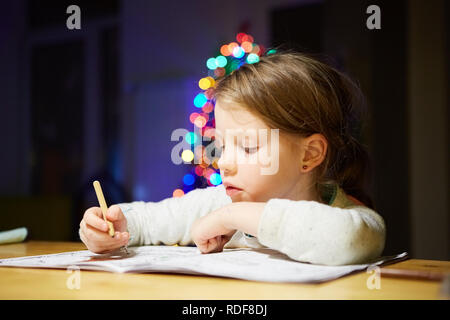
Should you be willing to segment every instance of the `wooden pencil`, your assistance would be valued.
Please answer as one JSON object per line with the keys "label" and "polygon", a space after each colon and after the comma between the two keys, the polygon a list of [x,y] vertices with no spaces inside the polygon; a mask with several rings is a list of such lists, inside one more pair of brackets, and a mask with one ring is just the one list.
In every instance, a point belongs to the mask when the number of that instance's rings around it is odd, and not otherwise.
{"label": "wooden pencil", "polygon": [[108,224],[109,230],[109,236],[114,237],[115,232],[113,224],[109,221],[107,220],[106,215],[107,211],[107,207],[106,203],[99,181],[97,181],[97,180],[93,182],[94,187],[100,206],[103,215],[104,221]]}

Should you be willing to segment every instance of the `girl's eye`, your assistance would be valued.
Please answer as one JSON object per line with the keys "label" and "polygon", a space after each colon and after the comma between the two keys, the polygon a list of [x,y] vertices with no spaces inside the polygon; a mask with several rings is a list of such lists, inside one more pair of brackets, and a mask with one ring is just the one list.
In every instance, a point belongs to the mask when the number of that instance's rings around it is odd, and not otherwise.
{"label": "girl's eye", "polygon": [[258,147],[243,147],[245,151],[247,154],[251,154],[255,153],[258,149]]}

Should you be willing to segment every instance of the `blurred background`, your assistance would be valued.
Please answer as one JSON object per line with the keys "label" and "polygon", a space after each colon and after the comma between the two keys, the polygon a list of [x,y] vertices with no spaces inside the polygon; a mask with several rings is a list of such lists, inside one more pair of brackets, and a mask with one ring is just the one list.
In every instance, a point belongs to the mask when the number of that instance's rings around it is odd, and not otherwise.
{"label": "blurred background", "polygon": [[[449,174],[449,18],[450,2],[443,0],[366,1],[362,0],[325,1],[289,0],[168,1],[152,0],[67,1],[25,0],[3,1],[0,11],[0,231],[25,226],[29,231],[28,239],[41,240],[78,241],[78,227],[85,209],[98,204],[92,185],[94,179],[100,180],[108,204],[138,200],[155,201],[219,183],[213,166],[199,168],[191,164],[174,164],[171,160],[171,152],[177,141],[170,141],[173,130],[183,127],[192,132],[195,125],[192,116],[199,107],[193,102],[201,91],[198,81],[217,72],[207,66],[208,58],[217,57],[223,45],[237,42],[237,34],[251,35],[254,49],[257,42],[260,51],[280,45],[326,56],[332,64],[349,75],[359,83],[369,102],[369,110],[361,139],[369,148],[373,158],[374,176],[372,190],[377,210],[387,222],[387,239],[384,255],[408,251],[413,258],[450,260]],[[81,29],[68,30],[66,8],[74,3],[81,8]],[[366,8],[374,3],[381,8],[381,29],[368,30]],[[203,103],[198,114],[207,118],[208,112]],[[214,125],[211,118],[202,124]]]}

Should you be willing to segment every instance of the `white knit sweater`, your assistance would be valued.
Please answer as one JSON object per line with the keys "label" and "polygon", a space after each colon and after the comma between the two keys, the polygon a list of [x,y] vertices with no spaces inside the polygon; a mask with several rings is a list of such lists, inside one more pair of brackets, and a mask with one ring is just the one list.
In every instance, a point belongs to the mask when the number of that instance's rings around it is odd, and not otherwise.
{"label": "white knit sweater", "polygon": [[[297,261],[329,265],[339,265],[364,263],[381,255],[385,242],[385,225],[382,217],[370,209],[352,202],[341,188],[336,188],[334,196],[328,205],[313,201],[296,201],[285,199],[271,199],[266,203],[259,224],[256,238],[237,231],[232,238],[224,248],[249,247],[268,247],[279,251]],[[146,202],[140,201],[119,204],[127,220],[129,232],[132,238],[129,245],[195,245],[190,237],[190,229],[194,220],[232,202],[223,185],[193,190],[181,197],[165,199],[159,202]]]}

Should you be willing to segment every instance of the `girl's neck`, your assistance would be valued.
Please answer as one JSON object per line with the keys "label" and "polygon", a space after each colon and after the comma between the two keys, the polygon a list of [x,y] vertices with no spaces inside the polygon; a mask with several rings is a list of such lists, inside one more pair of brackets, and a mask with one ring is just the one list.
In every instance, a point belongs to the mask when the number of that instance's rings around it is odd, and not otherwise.
{"label": "girl's neck", "polygon": [[307,184],[298,182],[294,187],[289,189],[291,190],[285,196],[285,198],[296,201],[301,200],[311,201],[315,201],[320,203],[324,203],[314,184]]}
{"label": "girl's neck", "polygon": [[315,201],[321,203],[323,203],[321,196],[320,196],[315,188],[311,188],[307,190],[300,194],[300,198],[299,200]]}

